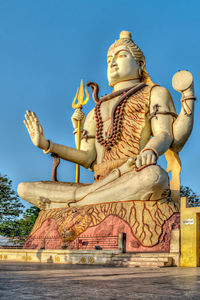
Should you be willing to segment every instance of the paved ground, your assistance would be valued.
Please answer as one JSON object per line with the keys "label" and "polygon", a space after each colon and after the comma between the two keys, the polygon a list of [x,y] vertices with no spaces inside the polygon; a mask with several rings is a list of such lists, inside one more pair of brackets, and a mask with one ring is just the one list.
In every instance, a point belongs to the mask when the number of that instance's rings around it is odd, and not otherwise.
{"label": "paved ground", "polygon": [[67,299],[110,300],[121,299],[119,300],[134,299],[200,299],[200,268],[121,268],[89,266],[49,264],[27,263],[16,263],[0,262],[0,300],[36,299],[52,299],[56,300],[63,299]]}

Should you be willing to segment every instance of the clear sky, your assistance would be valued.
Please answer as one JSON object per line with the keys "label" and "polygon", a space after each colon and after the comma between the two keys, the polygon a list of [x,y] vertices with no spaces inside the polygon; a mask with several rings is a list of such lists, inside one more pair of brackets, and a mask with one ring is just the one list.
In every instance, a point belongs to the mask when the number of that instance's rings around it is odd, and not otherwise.
{"label": "clear sky", "polygon": [[[1,128],[0,137],[1,141],[0,172],[7,175],[13,180],[14,188],[22,181],[30,181],[51,180],[52,158],[33,146],[23,123],[24,114],[27,108],[34,111],[38,116],[43,126],[46,138],[58,143],[75,146],[71,117],[73,110],[71,104],[81,80],[88,81],[96,81],[100,86],[100,95],[112,92],[107,83],[106,72],[106,57],[108,48],[119,36],[120,31],[127,30],[132,32],[133,38],[143,51],[146,57],[146,66],[154,82],[168,88],[172,95],[178,112],[180,111],[180,94],[174,91],[171,84],[172,77],[177,70],[186,69],[191,71],[194,77],[197,98],[200,92],[199,84],[200,24],[200,2],[196,0],[140,1],[130,0],[96,1],[86,0],[82,1],[52,0],[0,0],[0,95],[1,105],[0,112]],[[182,184],[190,187],[200,196],[200,185],[199,181],[200,171],[199,99],[196,104],[194,130],[188,142],[180,154],[182,162]],[[62,161],[58,173],[59,181],[74,181],[75,175],[75,165],[68,162]],[[94,175],[87,170],[81,169],[81,182],[92,182]],[[86,113],[95,106],[91,96],[89,102],[84,109]]]}

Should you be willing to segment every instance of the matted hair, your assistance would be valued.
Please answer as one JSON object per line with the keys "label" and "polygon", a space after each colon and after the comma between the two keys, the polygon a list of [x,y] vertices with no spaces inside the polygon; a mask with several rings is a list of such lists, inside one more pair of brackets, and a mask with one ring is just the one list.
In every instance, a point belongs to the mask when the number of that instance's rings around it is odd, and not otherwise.
{"label": "matted hair", "polygon": [[132,55],[136,61],[136,62],[140,64],[142,69],[140,81],[145,83],[151,86],[156,84],[152,81],[152,80],[149,74],[147,73],[145,65],[145,57],[142,51],[133,41],[131,35],[131,33],[127,31],[122,31],[120,34],[120,38],[111,45],[108,51],[108,52],[119,46],[123,45],[127,47]]}

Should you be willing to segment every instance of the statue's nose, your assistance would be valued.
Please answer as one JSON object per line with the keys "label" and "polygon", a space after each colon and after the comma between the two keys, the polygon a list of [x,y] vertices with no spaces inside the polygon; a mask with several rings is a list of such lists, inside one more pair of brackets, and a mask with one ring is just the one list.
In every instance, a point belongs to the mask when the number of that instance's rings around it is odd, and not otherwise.
{"label": "statue's nose", "polygon": [[111,61],[111,62],[110,66],[113,67],[111,66],[116,66],[117,64],[115,56],[114,56]]}

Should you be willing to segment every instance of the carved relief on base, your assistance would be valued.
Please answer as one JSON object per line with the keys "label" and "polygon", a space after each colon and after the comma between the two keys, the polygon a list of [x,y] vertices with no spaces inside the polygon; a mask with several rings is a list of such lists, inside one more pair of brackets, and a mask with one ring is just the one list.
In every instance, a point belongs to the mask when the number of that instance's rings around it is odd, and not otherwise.
{"label": "carved relief on base", "polygon": [[[23,248],[41,249],[39,248],[52,249],[58,249],[65,245],[66,249],[77,249],[77,242],[84,236],[88,236],[93,237],[95,245],[95,237],[99,236],[103,236],[108,239],[114,236],[118,236],[120,232],[125,232],[127,239],[127,251],[169,251],[170,231],[179,225],[179,218],[178,207],[173,203],[164,202],[163,201],[131,201],[112,203],[107,203],[91,206],[93,205],[86,206],[79,208],[70,208],[46,210],[41,211],[32,231]],[[85,248],[85,245],[79,244],[78,249],[89,249],[89,247]]]}

